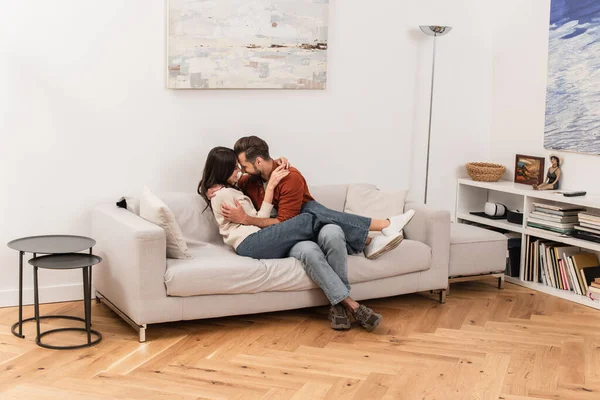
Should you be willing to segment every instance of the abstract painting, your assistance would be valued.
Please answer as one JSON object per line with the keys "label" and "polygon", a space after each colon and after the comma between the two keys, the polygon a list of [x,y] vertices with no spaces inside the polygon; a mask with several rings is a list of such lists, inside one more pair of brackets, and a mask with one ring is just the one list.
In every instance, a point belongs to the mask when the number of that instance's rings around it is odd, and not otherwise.
{"label": "abstract painting", "polygon": [[550,37],[549,42],[549,67],[547,89],[545,135],[545,148],[586,153],[600,154],[600,0],[552,0],[551,5]]}
{"label": "abstract painting", "polygon": [[167,87],[174,89],[325,89],[327,76],[328,0],[168,0]]}

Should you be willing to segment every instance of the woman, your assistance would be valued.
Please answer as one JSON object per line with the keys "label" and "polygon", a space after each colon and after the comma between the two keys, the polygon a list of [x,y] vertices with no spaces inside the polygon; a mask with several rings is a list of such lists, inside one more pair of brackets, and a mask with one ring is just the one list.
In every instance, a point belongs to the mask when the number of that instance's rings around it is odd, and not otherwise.
{"label": "woman", "polygon": [[[242,175],[234,150],[223,147],[216,147],[209,152],[201,181],[198,187],[198,193],[204,198],[214,214],[225,243],[233,247],[238,255],[262,259],[283,258],[290,256],[290,251],[295,245],[318,240],[320,230],[334,226],[330,225],[322,226],[311,213],[303,213],[286,221],[261,229],[254,226],[234,223],[224,218],[221,205],[238,203],[247,215],[263,218],[269,218],[272,209],[273,191],[280,181],[288,175],[288,171],[281,166],[275,169],[265,187],[265,197],[260,210],[256,211],[250,199],[237,189],[236,185]],[[347,289],[342,299],[328,296],[331,291],[327,286],[330,280],[320,280],[316,281],[328,297],[332,305],[330,317],[333,329],[350,329],[351,325],[346,312],[351,313],[364,328],[371,332],[380,322],[382,317],[363,305],[359,304],[348,296],[350,287],[348,280],[345,258],[339,257],[343,260],[344,266],[335,268],[329,267],[343,283]],[[383,220],[373,220],[372,226],[380,226],[374,230],[380,231],[390,225]],[[299,252],[293,252],[292,256],[304,262],[308,262]],[[215,195],[209,200],[209,190]],[[347,256],[345,247],[342,252]],[[219,188],[215,194],[214,187]],[[293,229],[288,225],[293,223]]]}
{"label": "woman", "polygon": [[[290,250],[297,242],[314,239],[314,216],[307,214],[302,214],[290,220],[294,227],[291,234],[279,235],[276,225],[263,229],[253,226],[237,224],[226,220],[222,213],[222,204],[235,204],[236,202],[242,206],[246,214],[257,217],[268,218],[273,208],[272,202],[274,189],[277,185],[288,173],[283,167],[279,167],[272,175],[265,189],[265,199],[260,210],[256,211],[250,199],[241,192],[236,186],[242,174],[234,150],[223,147],[216,147],[209,152],[201,181],[198,187],[198,192],[205,200],[212,211],[219,226],[219,232],[223,237],[224,243],[232,247],[240,256],[251,256],[246,249],[251,248],[255,250],[254,244],[264,243],[268,246],[261,246],[261,250],[258,254],[254,253],[255,258],[270,259],[287,257]],[[207,194],[209,189],[216,186],[222,186],[210,201]]]}

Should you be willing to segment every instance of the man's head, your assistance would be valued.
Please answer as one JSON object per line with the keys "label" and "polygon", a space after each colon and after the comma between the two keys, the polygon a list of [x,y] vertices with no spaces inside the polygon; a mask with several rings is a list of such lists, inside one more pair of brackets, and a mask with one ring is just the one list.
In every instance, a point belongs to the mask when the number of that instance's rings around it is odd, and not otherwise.
{"label": "man's head", "polygon": [[239,139],[234,146],[234,150],[237,155],[240,164],[245,172],[252,175],[261,175],[266,168],[271,168],[271,157],[270,157],[268,144],[263,140],[256,136],[250,136]]}

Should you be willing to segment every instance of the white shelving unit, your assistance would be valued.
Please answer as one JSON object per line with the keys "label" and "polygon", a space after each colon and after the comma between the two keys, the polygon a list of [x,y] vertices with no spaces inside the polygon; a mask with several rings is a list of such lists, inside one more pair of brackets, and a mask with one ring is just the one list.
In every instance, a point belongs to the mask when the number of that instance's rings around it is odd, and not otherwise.
{"label": "white shelving unit", "polygon": [[[597,243],[527,226],[527,217],[534,207],[533,202],[560,205],[576,205],[584,207],[593,212],[600,213],[600,196],[594,195],[589,195],[578,197],[566,197],[554,191],[535,191],[529,186],[508,181],[490,182],[480,182],[469,179],[458,179],[456,210],[456,222],[471,221],[482,225],[503,229],[510,232],[521,234],[521,267],[525,262],[526,256],[527,236],[532,236],[578,247],[594,252],[600,252],[600,243]],[[581,304],[600,310],[600,303],[595,302],[588,298],[569,291],[558,289],[539,283],[523,280],[523,267],[518,278],[506,276],[504,280],[529,288]],[[504,219],[497,220],[471,215],[470,212],[483,211],[485,203],[489,201],[505,204],[508,209],[523,211],[523,224],[513,224]]]}

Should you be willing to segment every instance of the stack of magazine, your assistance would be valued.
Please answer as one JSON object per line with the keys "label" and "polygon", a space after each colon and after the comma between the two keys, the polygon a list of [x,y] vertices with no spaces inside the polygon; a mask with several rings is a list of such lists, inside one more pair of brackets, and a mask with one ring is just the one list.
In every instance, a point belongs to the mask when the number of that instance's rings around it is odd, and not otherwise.
{"label": "stack of magazine", "polygon": [[530,227],[554,232],[562,234],[573,234],[578,221],[578,214],[587,210],[579,206],[565,205],[558,206],[540,203],[533,203],[534,207],[534,211],[530,213],[526,223]]}
{"label": "stack of magazine", "polygon": [[575,230],[573,236],[581,239],[588,240],[600,243],[600,215],[597,215],[585,212],[580,212],[578,215],[578,225],[575,225]]}

